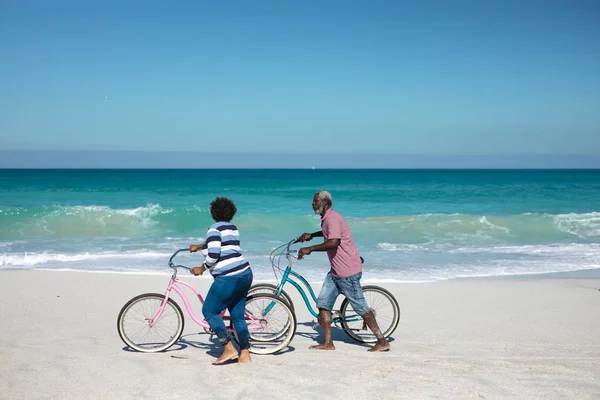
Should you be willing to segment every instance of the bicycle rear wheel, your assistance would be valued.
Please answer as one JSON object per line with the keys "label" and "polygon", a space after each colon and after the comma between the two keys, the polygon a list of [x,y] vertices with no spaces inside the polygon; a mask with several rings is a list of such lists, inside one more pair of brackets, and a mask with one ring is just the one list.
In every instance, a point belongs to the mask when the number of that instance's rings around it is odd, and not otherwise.
{"label": "bicycle rear wheel", "polygon": [[117,321],[118,333],[125,344],[136,351],[150,353],[164,351],[178,341],[182,334],[184,326],[184,319],[182,311],[175,301],[169,298],[161,315],[152,323],[152,319],[158,311],[165,298],[163,294],[150,293],[137,296],[127,302],[120,311]]}
{"label": "bicycle rear wheel", "polygon": [[[264,293],[276,295],[279,286],[274,284],[266,283],[260,283],[251,286],[248,293],[248,296],[255,294]],[[294,305],[292,300],[290,296],[283,290],[281,292],[281,297],[285,299],[285,300],[294,312]]]}
{"label": "bicycle rear wheel", "polygon": [[[398,325],[400,317],[400,308],[395,298],[389,291],[377,286],[363,286],[363,294],[369,306],[375,317],[379,327],[384,337],[389,337],[396,329]],[[359,342],[368,343],[372,343],[378,340],[367,326],[361,316],[356,313],[347,298],[342,302],[340,311],[342,328],[350,337]]]}
{"label": "bicycle rear wheel", "polygon": [[[258,293],[248,297],[246,301],[246,321],[248,325],[250,340],[250,352],[256,354],[273,354],[279,352],[289,345],[292,340],[296,330],[297,323],[295,314],[285,300],[272,294]],[[234,330],[234,337],[239,344],[237,334]]]}

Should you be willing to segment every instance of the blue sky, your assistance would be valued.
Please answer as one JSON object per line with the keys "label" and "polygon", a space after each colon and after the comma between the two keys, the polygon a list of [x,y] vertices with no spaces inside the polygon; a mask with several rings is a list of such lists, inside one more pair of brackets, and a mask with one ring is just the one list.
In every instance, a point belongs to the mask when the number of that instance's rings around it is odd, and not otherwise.
{"label": "blue sky", "polygon": [[422,154],[600,154],[600,1],[395,1],[379,2],[324,1],[164,2],[0,1],[0,150],[77,150],[265,152],[352,152]]}

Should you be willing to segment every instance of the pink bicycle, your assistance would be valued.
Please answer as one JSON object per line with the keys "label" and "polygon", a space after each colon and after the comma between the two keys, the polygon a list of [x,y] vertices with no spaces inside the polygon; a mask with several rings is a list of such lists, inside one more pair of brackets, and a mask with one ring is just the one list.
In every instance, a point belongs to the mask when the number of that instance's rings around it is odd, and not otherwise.
{"label": "pink bicycle", "polygon": [[[135,351],[150,353],[164,351],[176,343],[181,337],[184,327],[184,316],[180,307],[171,297],[171,291],[176,292],[182,300],[189,315],[195,323],[204,329],[206,333],[213,334],[207,322],[197,317],[192,310],[190,302],[181,286],[191,289],[200,302],[204,304],[204,298],[188,283],[177,279],[178,268],[191,269],[182,265],[174,265],[173,260],[177,254],[190,249],[179,249],[169,259],[168,266],[174,270],[167,288],[164,294],[152,293],[141,294],[128,301],[121,310],[118,316],[117,323],[118,333],[125,344]],[[291,342],[296,330],[296,316],[287,303],[279,298],[271,294],[260,293],[252,295],[247,298],[245,315],[250,337],[250,352],[256,354],[272,354],[282,350]],[[232,335],[237,342],[237,336],[229,315],[223,312],[222,316],[225,322],[229,321],[228,331],[232,332]]]}

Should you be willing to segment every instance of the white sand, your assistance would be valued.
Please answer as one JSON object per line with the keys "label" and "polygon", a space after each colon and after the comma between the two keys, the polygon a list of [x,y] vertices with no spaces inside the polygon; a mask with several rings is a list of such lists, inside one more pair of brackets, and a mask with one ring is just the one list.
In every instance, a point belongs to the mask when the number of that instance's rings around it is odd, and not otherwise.
{"label": "white sand", "polygon": [[[252,365],[211,366],[220,348],[187,317],[183,343],[164,353],[144,354],[127,351],[116,332],[116,315],[127,300],[143,292],[163,292],[169,276],[153,276],[41,271],[2,271],[0,277],[0,399],[170,399],[187,398],[261,399],[268,398],[421,399],[428,398],[451,399],[600,399],[600,280],[549,279],[539,280],[490,279],[486,280],[461,280],[424,284],[382,284],[396,295],[402,310],[402,317],[389,353],[367,354],[365,346],[351,341],[342,331],[334,330],[337,348],[336,352],[318,352],[307,349],[319,336],[307,323],[312,320],[291,287],[298,312],[298,331],[288,352],[272,356],[254,356]],[[200,287],[208,288],[210,278],[189,278]]]}

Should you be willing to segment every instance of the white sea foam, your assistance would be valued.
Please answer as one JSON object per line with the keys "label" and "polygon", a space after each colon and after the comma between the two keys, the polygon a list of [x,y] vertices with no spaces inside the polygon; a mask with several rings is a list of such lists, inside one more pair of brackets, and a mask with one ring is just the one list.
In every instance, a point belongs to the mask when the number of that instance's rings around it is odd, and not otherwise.
{"label": "white sea foam", "polygon": [[77,206],[46,206],[39,209],[26,211],[15,220],[11,221],[0,230],[5,238],[55,238],[78,237],[112,237],[142,235],[149,230],[157,228],[158,221],[157,216],[174,213],[172,209],[162,207],[158,204],[149,204],[143,207],[119,209],[101,205]]}
{"label": "white sea foam", "polygon": [[486,216],[483,216],[479,218],[479,223],[494,230],[497,230],[506,233],[510,233],[510,229],[506,228],[507,227],[500,226],[493,224],[488,220]]}
{"label": "white sea foam", "polygon": [[366,258],[363,276],[367,279],[391,279],[399,281],[425,281],[471,277],[480,277],[535,274],[573,271],[600,268],[600,243],[567,243],[457,247],[440,245],[435,243],[415,244],[408,244],[383,242],[377,245],[377,250],[367,250],[360,253]]}
{"label": "white sea foam", "polygon": [[53,214],[66,215],[79,215],[87,213],[101,213],[109,215],[119,215],[117,214],[132,216],[141,218],[158,214],[168,214],[173,212],[173,210],[168,208],[163,208],[158,204],[148,204],[147,206],[125,209],[112,208],[107,206],[96,205],[84,206],[56,206],[56,210],[53,211]]}
{"label": "white sea foam", "polygon": [[89,206],[69,206],[67,207],[61,206],[48,215],[42,217],[45,221],[54,220],[55,223],[66,216],[73,217],[84,220],[87,223],[97,223],[101,225],[106,225],[110,223],[126,223],[125,218],[130,218],[138,222],[142,227],[148,227],[154,223],[152,217],[161,214],[169,214],[174,211],[171,209],[164,209],[158,204],[150,204],[144,207],[140,207],[129,209],[116,209],[106,206],[99,206],[95,205]]}
{"label": "white sea foam", "polygon": [[117,252],[87,253],[67,254],[45,252],[39,253],[22,253],[10,254],[4,253],[0,254],[0,266],[6,267],[27,266],[33,266],[43,264],[52,263],[59,265],[62,263],[68,263],[82,261],[105,260],[142,260],[167,259],[172,253],[164,253],[152,251],[144,251],[135,253]]}
{"label": "white sea foam", "polygon": [[[365,280],[424,281],[470,277],[531,274],[571,271],[594,268],[600,265],[600,212],[575,214],[545,214],[535,213],[507,216],[492,216],[457,214],[431,214],[368,218],[348,218],[365,261],[364,274]],[[15,226],[24,226],[23,221],[31,225],[17,237],[7,236],[6,224],[0,227],[3,240],[0,244],[0,268],[36,268],[136,272],[164,271],[168,258],[175,249],[203,240],[195,234],[202,235],[206,231],[185,230],[195,226],[187,214],[154,204],[143,207],[121,209],[102,206],[46,207],[44,212],[34,215],[26,209],[27,220],[18,220]],[[305,228],[297,229],[281,223],[279,215],[262,214],[253,218],[241,218],[244,228],[244,254],[251,263],[257,279],[273,279],[268,255],[274,246],[284,243],[281,238],[291,237]],[[329,265],[325,253],[316,253],[294,266],[310,280],[321,281]],[[202,262],[192,255],[186,262]],[[48,249],[42,253],[35,249]],[[186,229],[180,229],[182,223]]]}
{"label": "white sea foam", "polygon": [[542,254],[554,255],[577,254],[591,254],[600,253],[600,244],[587,244],[572,243],[568,244],[534,245],[495,246],[491,247],[458,248],[447,251],[450,253],[461,253],[468,254],[479,253],[502,254],[521,254],[525,255]]}
{"label": "white sea foam", "polygon": [[567,214],[559,214],[552,217],[558,229],[581,238],[596,238],[600,237],[600,212],[593,212],[591,213],[577,214],[573,213]]}
{"label": "white sea foam", "polygon": [[383,242],[377,244],[377,248],[385,251],[392,252],[423,252],[435,250],[440,250],[447,246],[440,245],[430,242],[422,244],[404,244],[400,243],[396,244]]}
{"label": "white sea foam", "polygon": [[[462,248],[451,251],[441,251],[435,254],[420,251],[404,252],[402,247],[396,247],[396,251],[361,251],[366,260],[364,266],[363,275],[365,282],[385,281],[408,282],[424,282],[469,277],[480,277],[535,274],[600,268],[600,244],[570,244],[568,245],[536,246],[501,246],[485,249],[472,249]],[[0,253],[0,268],[14,268],[62,270],[76,270],[160,274],[168,272],[166,262],[172,253],[144,250],[135,252],[67,253]],[[329,267],[325,254],[317,254],[295,265],[296,269],[307,279],[312,282],[321,282]],[[257,280],[274,280],[273,273],[268,256],[249,251],[244,254],[250,262]],[[186,265],[200,263],[196,256],[188,254],[188,258],[184,257],[176,262]]]}

